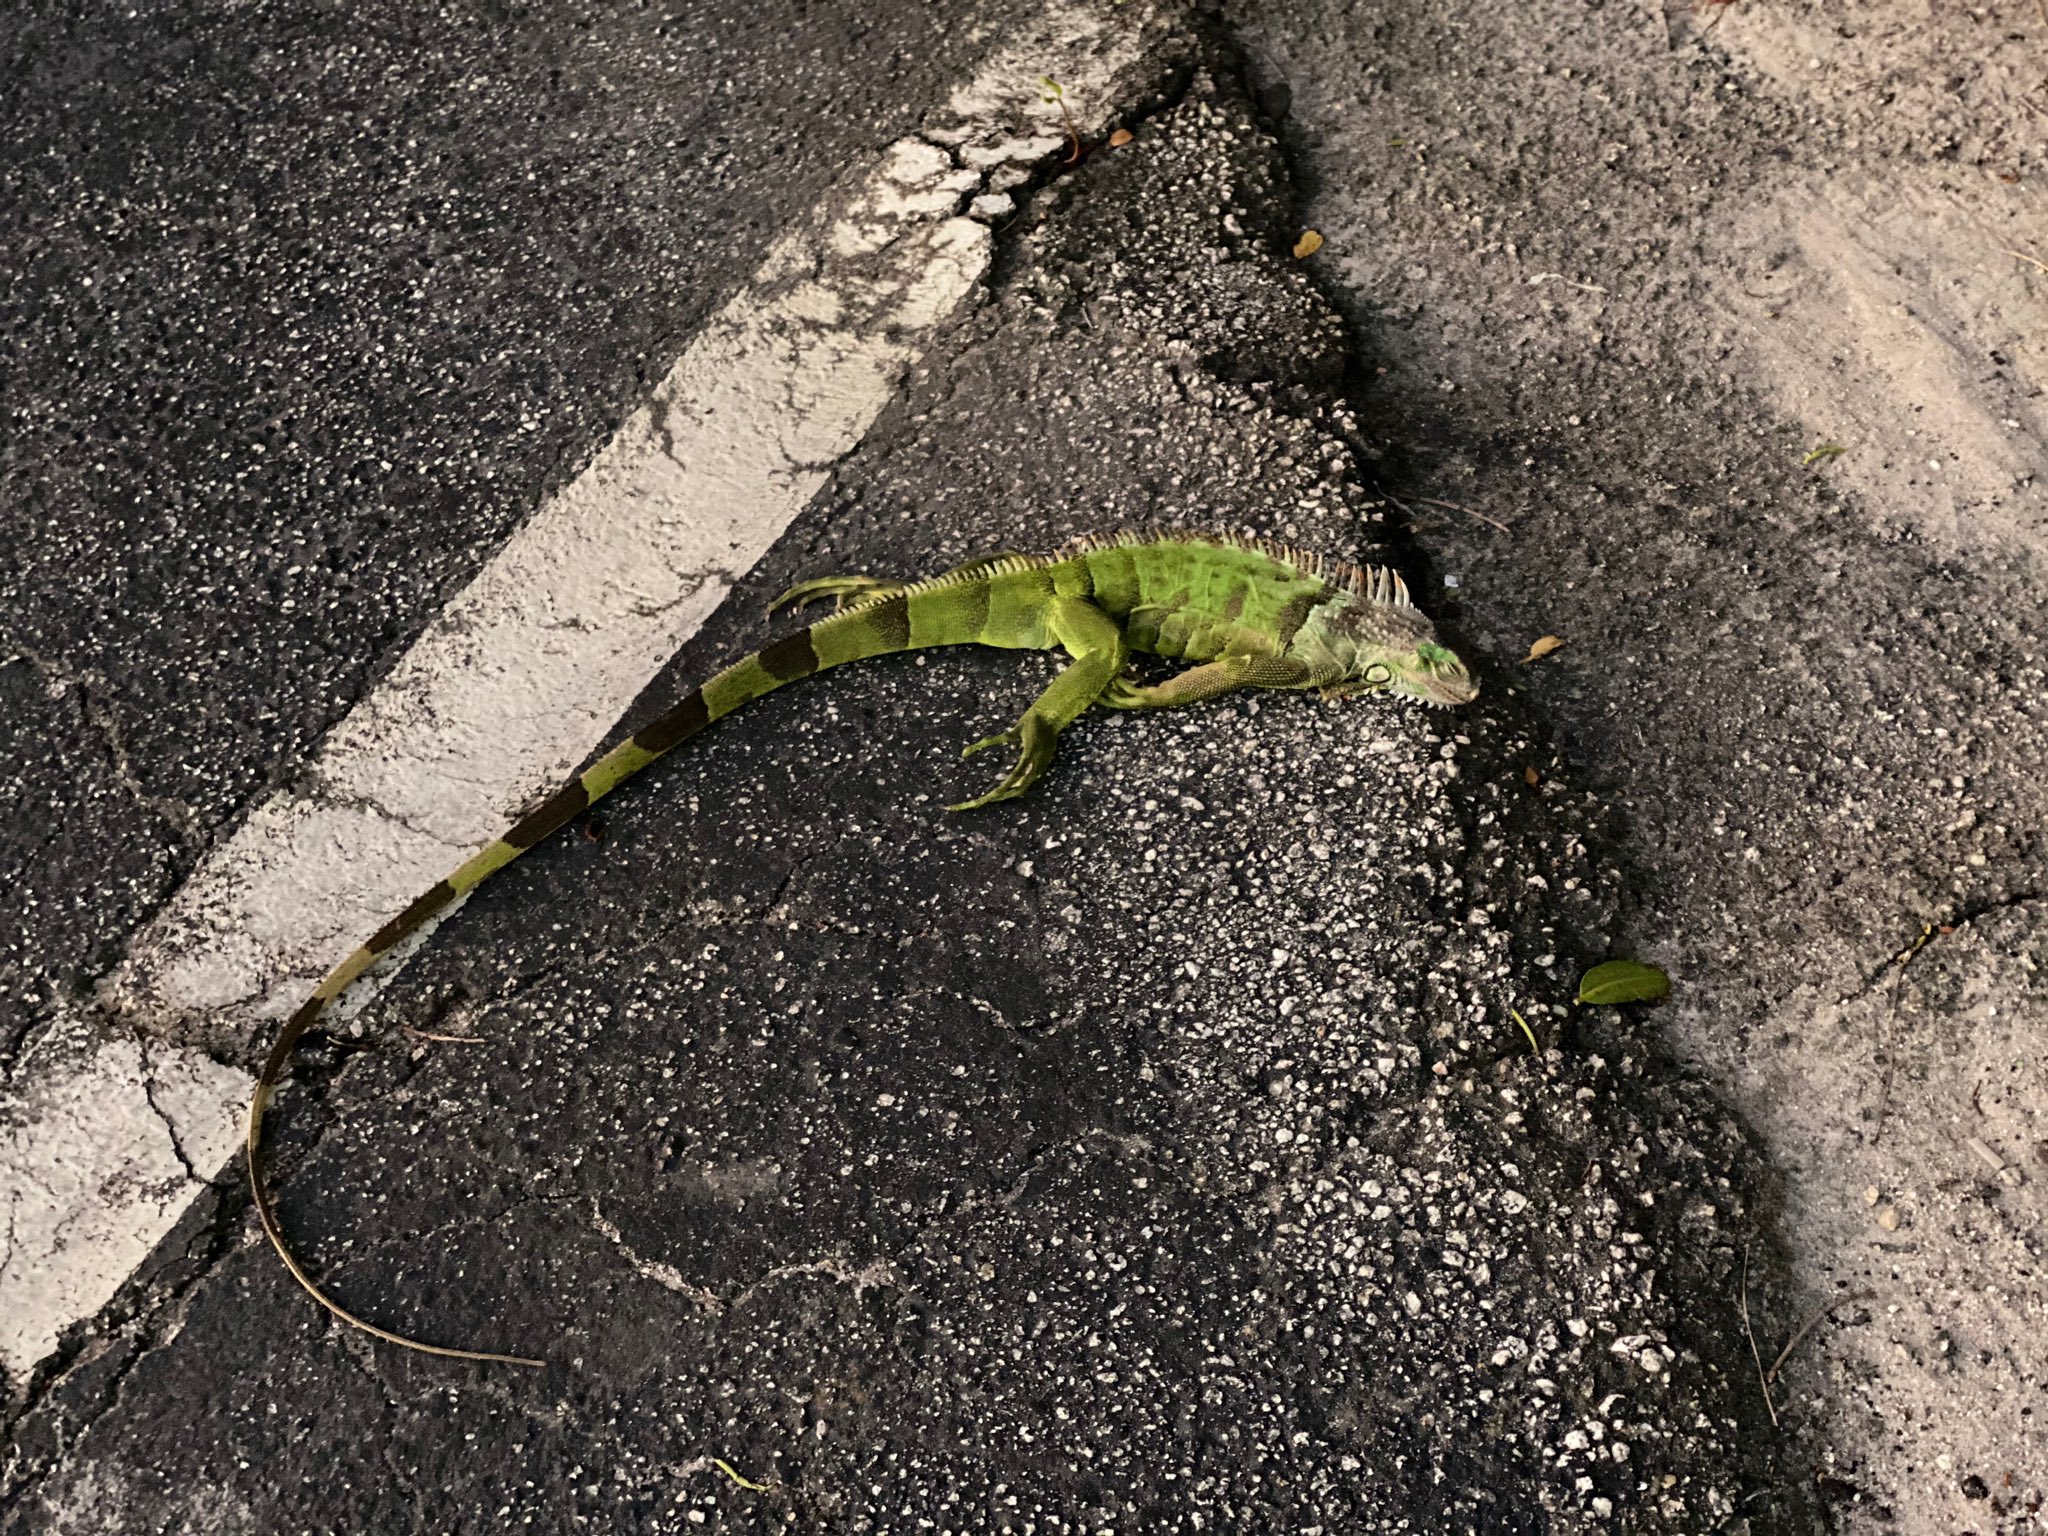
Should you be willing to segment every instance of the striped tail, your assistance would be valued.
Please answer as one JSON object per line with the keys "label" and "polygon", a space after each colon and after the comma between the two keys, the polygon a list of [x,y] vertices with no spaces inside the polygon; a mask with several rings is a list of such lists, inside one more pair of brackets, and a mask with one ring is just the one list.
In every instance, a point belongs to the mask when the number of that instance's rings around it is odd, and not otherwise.
{"label": "striped tail", "polygon": [[293,1279],[334,1317],[368,1334],[408,1349],[451,1358],[539,1366],[542,1360],[428,1344],[381,1328],[347,1310],[317,1285],[289,1247],[262,1171],[261,1144],[263,1117],[275,1086],[302,1035],[377,961],[494,873],[709,724],[789,682],[849,661],[911,649],[912,607],[924,593],[889,595],[812,625],[723,670],[605,756],[409,906],[331,972],[281,1029],[259,1075],[248,1112],[246,1154],[252,1196],[264,1231]]}

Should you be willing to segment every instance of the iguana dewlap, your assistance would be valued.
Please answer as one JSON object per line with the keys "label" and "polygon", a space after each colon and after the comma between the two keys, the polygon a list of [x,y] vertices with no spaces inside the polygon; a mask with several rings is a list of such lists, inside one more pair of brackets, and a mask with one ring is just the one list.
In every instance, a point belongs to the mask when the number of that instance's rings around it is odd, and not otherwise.
{"label": "iguana dewlap", "polygon": [[[372,964],[490,875],[705,726],[789,682],[847,662],[905,650],[960,644],[1065,651],[1071,660],[1011,729],[967,747],[1015,746],[1017,761],[990,792],[949,808],[963,811],[1020,795],[1047,772],[1059,732],[1095,704],[1121,709],[1188,705],[1238,688],[1319,689],[1327,698],[1381,690],[1444,706],[1468,702],[1477,691],[1463,662],[1437,642],[1431,622],[1412,605],[1402,580],[1384,567],[1351,567],[1265,541],[1172,531],[1093,539],[1045,556],[1000,555],[912,584],[853,575],[809,581],[788,590],[775,606],[835,599],[839,611],[722,670],[615,749],[411,904],[329,974],[283,1027],[261,1071],[248,1116],[247,1157],[254,1201],[264,1230],[294,1278],[337,1318],[378,1337],[425,1353],[535,1365],[536,1360],[424,1344],[375,1326],[344,1309],[314,1282],[286,1243],[260,1164],[265,1105],[298,1039]],[[1194,663],[1160,684],[1139,687],[1123,675],[1133,651]]]}

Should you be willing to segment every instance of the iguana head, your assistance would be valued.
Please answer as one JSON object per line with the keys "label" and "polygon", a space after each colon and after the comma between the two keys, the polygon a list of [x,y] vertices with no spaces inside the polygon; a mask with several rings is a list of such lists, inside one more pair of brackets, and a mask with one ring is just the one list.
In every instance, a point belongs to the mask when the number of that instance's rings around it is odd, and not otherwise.
{"label": "iguana head", "polygon": [[1337,601],[1319,609],[1320,633],[1312,637],[1305,630],[1300,639],[1322,648],[1326,661],[1343,667],[1343,680],[1325,691],[1338,696],[1380,690],[1416,699],[1433,706],[1457,706],[1472,701],[1478,689],[1463,661],[1438,641],[1431,620],[1412,605],[1404,583],[1389,570],[1363,570]]}
{"label": "iguana head", "polygon": [[[1367,688],[1381,686],[1394,693],[1416,698],[1431,706],[1453,706],[1468,703],[1476,697],[1478,689],[1462,659],[1432,639],[1421,639],[1403,651],[1389,649],[1377,661],[1368,664],[1361,678]],[[1386,668],[1387,682],[1376,683],[1380,668]]]}

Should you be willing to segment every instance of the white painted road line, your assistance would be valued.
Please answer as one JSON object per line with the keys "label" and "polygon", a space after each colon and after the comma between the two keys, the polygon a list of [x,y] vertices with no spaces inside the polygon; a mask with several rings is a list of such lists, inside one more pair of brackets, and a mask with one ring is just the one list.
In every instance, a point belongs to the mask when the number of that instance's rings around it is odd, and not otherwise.
{"label": "white painted road line", "polygon": [[0,1123],[0,1190],[6,1202],[4,1238],[0,1238],[0,1369],[18,1382],[50,1351],[65,1326],[102,1308],[129,1273],[171,1229],[208,1176],[234,1152],[241,1130],[240,1109],[252,1079],[199,1054],[128,1037],[108,1039],[96,1021],[73,1017],[41,1036],[19,1060],[7,1088],[5,1118]]}
{"label": "white painted road line", "polygon": [[299,789],[273,797],[207,859],[107,982],[105,999],[152,1033],[282,1018],[343,955],[585,760],[624,710],[818,490],[833,460],[856,444],[934,334],[987,271],[991,232],[960,212],[974,196],[1003,191],[1067,142],[1058,104],[1044,101],[1037,77],[1056,77],[1085,132],[1103,120],[1138,52],[1139,10],[1055,7],[988,62],[919,136],[892,146],[876,171],[780,240],[750,284],[707,325],[660,387],[577,479],[526,524],[326,741]]}
{"label": "white painted road line", "polygon": [[[857,444],[911,366],[988,270],[992,238],[983,220],[1009,217],[1008,193],[1068,143],[1061,106],[1040,93],[1040,76],[1057,78],[1080,131],[1095,136],[1134,86],[1149,8],[1054,5],[996,50],[916,137],[896,143],[866,175],[846,181],[777,243],[754,278],[705,327],[658,389],[575,481],[530,519],[325,742],[297,789],[267,801],[203,863],[102,986],[102,1001],[144,1031],[218,1040],[288,1013],[340,958],[587,758],[629,705],[821,487],[833,460]],[[0,1101],[11,1234],[0,1268],[0,1361],[17,1374],[41,1359],[67,1325],[99,1308],[231,1153],[248,1079],[193,1054],[86,1036],[66,1025],[26,1053]]]}

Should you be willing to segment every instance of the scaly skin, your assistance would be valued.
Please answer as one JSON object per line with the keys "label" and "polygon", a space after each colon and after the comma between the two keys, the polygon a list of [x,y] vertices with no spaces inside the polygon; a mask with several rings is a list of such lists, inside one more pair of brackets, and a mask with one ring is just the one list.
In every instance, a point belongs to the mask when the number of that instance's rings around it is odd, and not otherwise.
{"label": "scaly skin", "polygon": [[[1086,541],[1054,555],[997,555],[916,584],[860,576],[825,578],[793,586],[774,606],[836,600],[840,611],[731,665],[640,730],[415,901],[326,977],[283,1027],[261,1070],[248,1112],[247,1161],[254,1201],[264,1230],[294,1279],[336,1318],[390,1343],[447,1357],[539,1366],[539,1360],[428,1344],[385,1330],[349,1312],[319,1287],[290,1250],[262,1172],[261,1135],[265,1107],[298,1039],[372,965],[492,874],[704,727],[784,684],[846,662],[906,650],[957,644],[1066,651],[1072,660],[1011,729],[974,743],[966,755],[1000,744],[1017,748],[1016,762],[992,790],[948,809],[969,810],[1021,795],[1048,770],[1059,732],[1095,703],[1120,710],[1188,705],[1240,688],[1319,689],[1327,699],[1383,690],[1438,706],[1467,703],[1477,691],[1463,663],[1440,644],[1398,577],[1384,568],[1345,566],[1278,545],[1226,536],[1160,531]],[[1132,651],[1195,663],[1162,683],[1138,687],[1123,676]]]}

